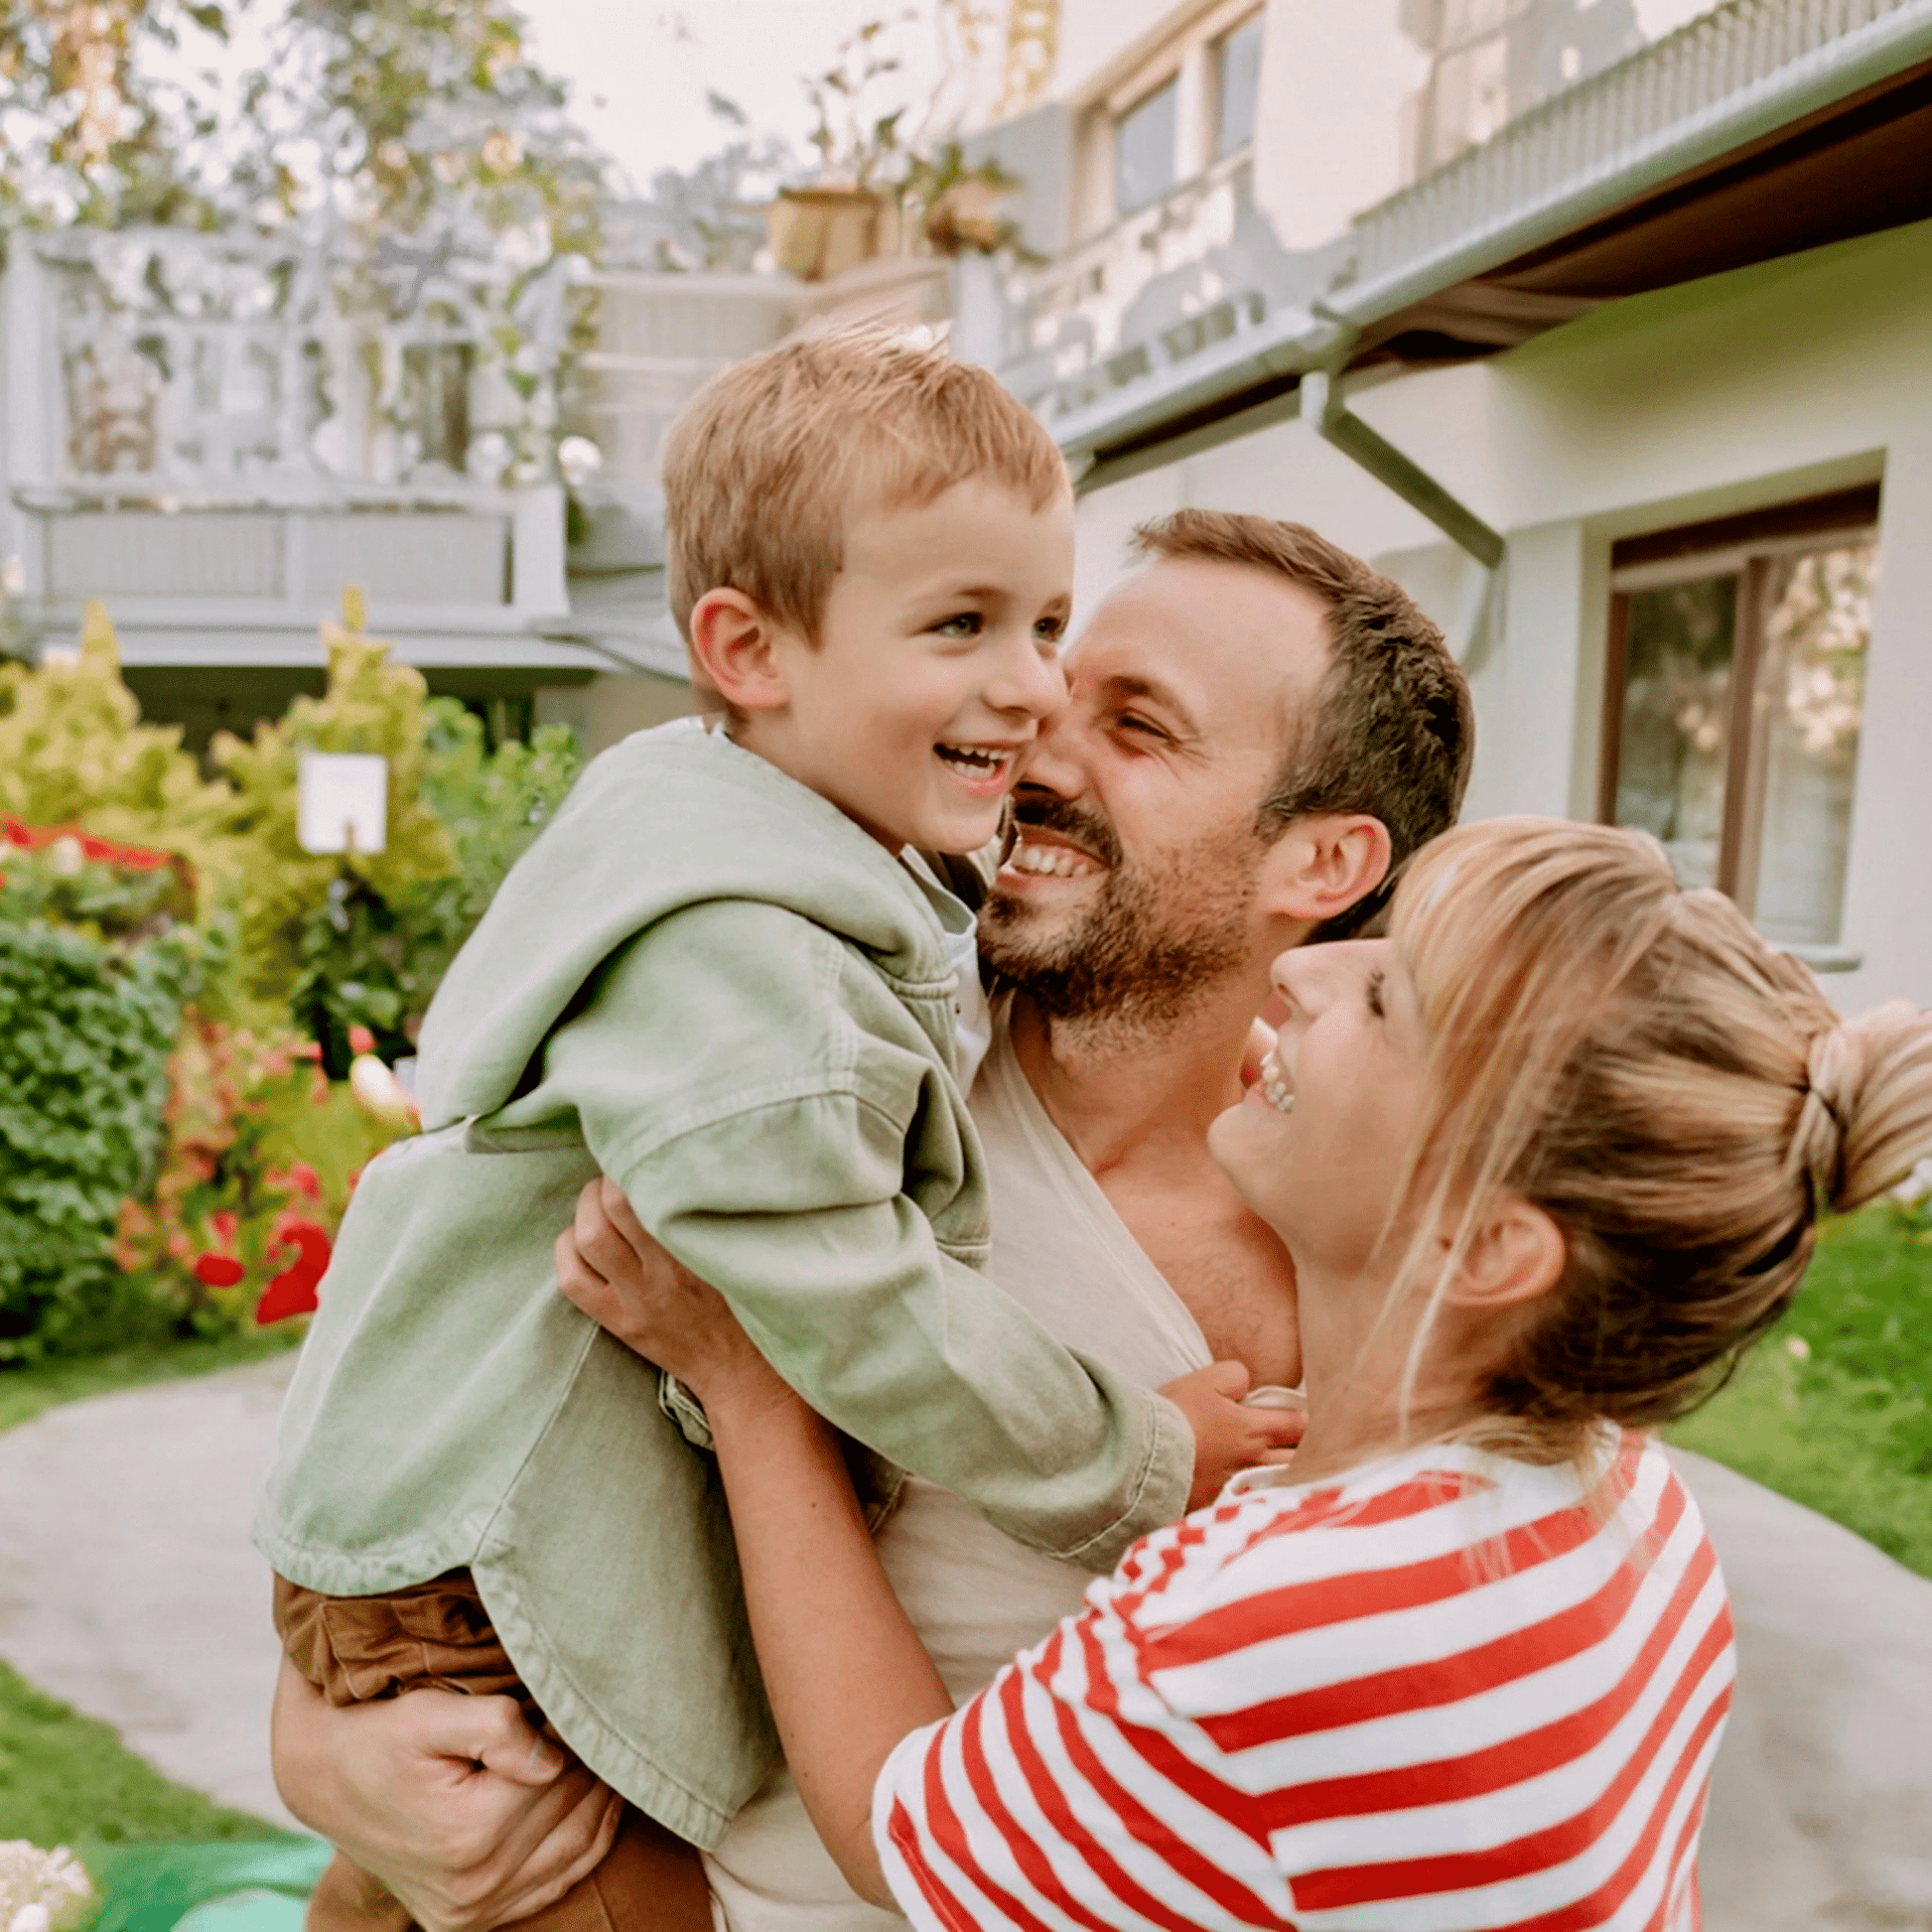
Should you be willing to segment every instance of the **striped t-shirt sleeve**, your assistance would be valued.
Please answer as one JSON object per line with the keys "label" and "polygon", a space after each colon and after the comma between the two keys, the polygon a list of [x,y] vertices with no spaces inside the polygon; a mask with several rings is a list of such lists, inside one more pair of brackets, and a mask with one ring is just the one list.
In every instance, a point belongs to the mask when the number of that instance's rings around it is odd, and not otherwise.
{"label": "striped t-shirt sleeve", "polygon": [[960,1932],[990,1928],[1299,1927],[1305,1932],[1688,1932],[1696,1926],[1695,1844],[1733,1673],[1728,1604],[1702,1522],[1660,1450],[1631,1439],[1610,1458],[1591,1508],[1575,1474],[1444,1448],[1386,1462],[1332,1487],[1254,1487],[1142,1542],[1074,1616],[950,1719],[903,1739],[875,1789],[875,1830],[894,1895],[915,1925]]}

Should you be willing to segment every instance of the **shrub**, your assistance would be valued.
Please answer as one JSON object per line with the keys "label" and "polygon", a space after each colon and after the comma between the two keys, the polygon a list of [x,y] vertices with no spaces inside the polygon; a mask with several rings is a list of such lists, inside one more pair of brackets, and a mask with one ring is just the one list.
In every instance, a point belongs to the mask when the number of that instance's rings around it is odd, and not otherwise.
{"label": "shrub", "polygon": [[121,1199],[147,1187],[159,1148],[168,1087],[167,1058],[198,964],[188,936],[175,931],[141,942],[111,939],[30,918],[0,918],[0,1361],[35,1358],[51,1348],[85,1344],[126,1298],[111,1253]]}
{"label": "shrub", "polygon": [[103,606],[88,605],[77,654],[50,653],[41,668],[0,662],[0,812],[31,825],[61,827],[84,822],[87,833],[102,841],[123,841],[181,854],[204,882],[215,886],[231,869],[229,823],[232,807],[227,787],[205,780],[194,758],[181,749],[181,729],[141,724],[138,703],[121,680],[115,631]]}
{"label": "shrub", "polygon": [[289,1035],[266,1039],[191,1011],[168,1066],[165,1157],[151,1195],[126,1200],[120,1207],[115,1255],[123,1270],[143,1281],[147,1298],[166,1312],[178,1332],[213,1337],[251,1326],[262,1295],[285,1274],[304,1280],[311,1290],[328,1258],[331,1227],[320,1178],[307,1165],[277,1162],[273,1144],[290,1110],[330,1100],[314,1044]]}
{"label": "shrub", "polygon": [[[421,794],[426,755],[427,689],[419,672],[387,662],[387,644],[360,634],[359,600],[345,599],[346,624],[322,627],[330,663],[329,689],[321,700],[298,696],[281,724],[259,726],[251,743],[217,733],[210,754],[233,787],[227,824],[236,841],[240,897],[237,953],[247,993],[281,1006],[304,970],[304,941],[313,915],[327,906],[333,886],[350,898],[369,892],[391,905],[406,898],[414,889],[458,873],[456,847]],[[298,837],[297,794],[298,762],[302,751],[371,754],[389,760],[386,848],[379,854],[316,855],[303,850]]]}

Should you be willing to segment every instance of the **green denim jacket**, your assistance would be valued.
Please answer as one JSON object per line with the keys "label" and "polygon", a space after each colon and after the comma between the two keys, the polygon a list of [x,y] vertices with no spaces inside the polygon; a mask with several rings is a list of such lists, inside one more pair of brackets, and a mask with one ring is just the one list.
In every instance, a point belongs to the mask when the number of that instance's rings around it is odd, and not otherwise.
{"label": "green denim jacket", "polygon": [[1136,1537],[1185,1509],[1193,1443],[1177,1411],[1062,1348],[982,1274],[989,1219],[979,1142],[952,1073],[953,979],[933,905],[907,870],[822,798],[722,737],[687,729],[640,734],[600,758],[515,869],[441,988],[421,1039],[425,1132],[372,1162],[356,1190],[285,1407],[255,1542],[281,1575],[330,1595],[374,1594],[468,1565],[509,1654],[545,1714],[591,1768],[677,1833],[712,1845],[776,1758],[714,1463],[684,1440],[652,1370],[556,1294],[550,1252],[586,1179],[608,1173],[664,1245],[727,1296],[760,1348],[818,1410],[887,1462],[959,1492],[1013,1537],[1104,1572]]}

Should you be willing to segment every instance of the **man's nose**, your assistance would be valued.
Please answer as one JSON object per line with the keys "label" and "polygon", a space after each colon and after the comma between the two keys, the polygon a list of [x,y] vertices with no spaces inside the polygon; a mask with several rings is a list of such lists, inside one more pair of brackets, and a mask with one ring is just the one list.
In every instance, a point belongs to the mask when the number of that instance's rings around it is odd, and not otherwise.
{"label": "man's nose", "polygon": [[1043,720],[1037,736],[1029,751],[1024,768],[1023,785],[1037,787],[1069,801],[1080,796],[1087,788],[1086,772],[1078,756],[1079,734],[1067,708],[1062,708]]}

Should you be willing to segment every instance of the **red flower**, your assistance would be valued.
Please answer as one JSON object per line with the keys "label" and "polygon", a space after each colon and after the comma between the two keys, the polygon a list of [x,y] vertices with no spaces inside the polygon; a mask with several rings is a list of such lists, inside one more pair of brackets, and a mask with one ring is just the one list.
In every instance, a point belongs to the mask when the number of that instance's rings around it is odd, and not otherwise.
{"label": "red flower", "polygon": [[217,1210],[209,1215],[209,1225],[222,1250],[232,1250],[238,1234],[238,1215],[231,1210]]}
{"label": "red flower", "polygon": [[287,1179],[296,1189],[313,1200],[320,1200],[322,1191],[318,1174],[312,1166],[298,1163],[293,1165],[288,1172]]}
{"label": "red flower", "polygon": [[375,1040],[371,1031],[365,1026],[357,1023],[351,1025],[348,1031],[348,1040],[352,1054],[359,1056],[375,1052]]}
{"label": "red flower", "polygon": [[291,1045],[289,1049],[292,1056],[318,1062],[322,1057],[322,1046],[312,1039]]}
{"label": "red flower", "polygon": [[208,1252],[201,1255],[195,1262],[193,1271],[199,1281],[208,1288],[226,1288],[238,1285],[244,1278],[246,1272],[241,1263],[229,1256]]}
{"label": "red flower", "polygon": [[282,1243],[297,1249],[297,1260],[269,1282],[254,1311],[258,1326],[314,1311],[318,1306],[318,1289],[329,1264],[332,1250],[329,1234],[319,1225],[288,1213],[281,1218],[277,1230]]}

